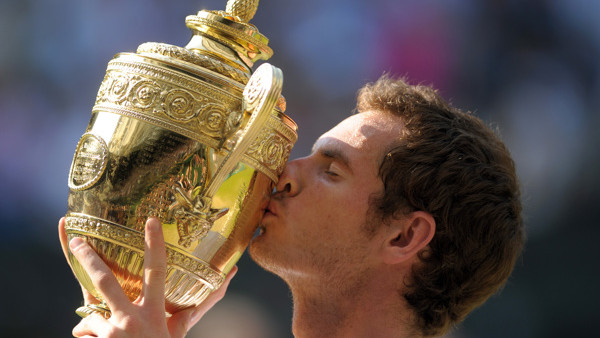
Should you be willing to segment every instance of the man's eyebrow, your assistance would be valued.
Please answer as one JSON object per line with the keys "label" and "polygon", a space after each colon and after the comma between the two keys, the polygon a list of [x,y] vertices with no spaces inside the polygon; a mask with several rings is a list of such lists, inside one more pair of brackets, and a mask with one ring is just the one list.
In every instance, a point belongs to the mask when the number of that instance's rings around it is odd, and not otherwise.
{"label": "man's eyebrow", "polygon": [[325,145],[320,146],[316,142],[312,149],[312,153],[317,153],[322,156],[328,158],[332,159],[341,163],[346,167],[352,172],[352,166],[350,165],[350,161],[347,155],[340,149],[336,147],[332,147]]}

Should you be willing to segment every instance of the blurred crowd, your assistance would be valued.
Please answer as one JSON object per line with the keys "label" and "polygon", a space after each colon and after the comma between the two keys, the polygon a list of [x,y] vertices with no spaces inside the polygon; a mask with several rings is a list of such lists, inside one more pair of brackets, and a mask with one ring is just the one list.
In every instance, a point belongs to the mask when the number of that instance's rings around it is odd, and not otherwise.
{"label": "blurred crowd", "polygon": [[[521,182],[528,235],[527,248],[506,288],[450,334],[454,337],[592,337],[600,295],[594,288],[600,283],[598,228],[600,193],[599,159],[600,95],[600,2],[583,0],[370,0],[325,0],[273,1],[262,1],[253,22],[268,39],[276,54],[268,61],[283,70],[288,113],[298,124],[300,137],[291,157],[307,155],[316,137],[353,111],[356,91],[366,82],[375,80],[384,73],[406,76],[411,83],[431,84],[456,106],[474,112],[499,131],[514,156]],[[80,1],[4,0],[0,2],[0,258],[4,270],[0,283],[4,301],[0,311],[0,334],[4,337],[67,337],[77,318],[72,310],[81,303],[78,286],[62,256],[56,234],[56,222],[66,212],[67,176],[75,147],[86,126],[107,63],[116,52],[134,51],[140,43],[152,41],[184,46],[190,35],[183,18],[202,9],[225,9],[225,0],[180,0]],[[244,256],[226,299],[199,325],[194,337],[249,337],[256,326],[256,337],[290,337],[291,300],[284,284],[263,271]],[[219,330],[236,326],[245,328],[244,335]]]}

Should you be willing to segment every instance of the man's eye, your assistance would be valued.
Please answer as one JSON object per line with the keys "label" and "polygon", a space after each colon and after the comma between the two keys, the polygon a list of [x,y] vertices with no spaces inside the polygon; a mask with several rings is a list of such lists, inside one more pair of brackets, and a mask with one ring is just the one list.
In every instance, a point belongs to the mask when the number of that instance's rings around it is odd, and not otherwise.
{"label": "man's eye", "polygon": [[338,174],[332,171],[328,170],[326,170],[325,173],[330,176],[335,177],[339,176]]}
{"label": "man's eye", "polygon": [[325,170],[325,172],[328,176],[333,177],[337,177],[341,176],[337,173],[339,173],[339,169],[337,167],[335,163],[331,163]]}

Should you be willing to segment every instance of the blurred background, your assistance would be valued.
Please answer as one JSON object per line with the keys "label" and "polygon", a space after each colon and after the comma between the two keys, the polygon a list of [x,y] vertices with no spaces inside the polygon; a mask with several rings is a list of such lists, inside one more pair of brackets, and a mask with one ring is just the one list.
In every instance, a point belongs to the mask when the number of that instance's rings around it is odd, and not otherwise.
{"label": "blurred background", "polygon": [[[590,337],[597,334],[600,275],[600,224],[600,160],[599,156],[600,98],[600,2],[585,0],[332,0],[262,1],[253,22],[269,40],[275,54],[269,62],[284,70],[288,114],[300,125],[300,137],[291,157],[306,155],[315,139],[353,111],[357,89],[386,72],[407,76],[412,83],[431,84],[456,106],[476,112],[484,121],[498,128],[516,160],[522,186],[528,235],[527,248],[507,286],[451,333],[452,338],[491,337]],[[85,128],[107,63],[116,52],[135,51],[140,43],[152,41],[184,46],[191,35],[184,22],[185,16],[203,9],[224,9],[226,0],[130,1],[103,0],[0,0],[0,263],[3,271],[0,280],[0,336],[5,337],[67,337],[78,320],[73,310],[82,303],[79,288],[61,253],[56,233],[57,220],[66,212],[67,174],[77,142]],[[226,298],[200,324],[191,337],[291,337],[291,297],[284,283],[259,268],[245,254]]]}

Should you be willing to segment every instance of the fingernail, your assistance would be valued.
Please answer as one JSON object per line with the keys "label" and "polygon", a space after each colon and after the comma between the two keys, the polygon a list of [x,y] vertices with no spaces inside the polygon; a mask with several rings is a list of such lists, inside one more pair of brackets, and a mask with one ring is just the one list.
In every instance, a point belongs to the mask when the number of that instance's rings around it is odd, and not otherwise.
{"label": "fingernail", "polygon": [[81,247],[84,243],[85,243],[83,239],[79,237],[75,237],[69,242],[69,246],[72,251],[74,251]]}
{"label": "fingernail", "polygon": [[149,230],[153,232],[158,231],[160,230],[161,226],[160,222],[158,219],[154,218],[149,218],[146,224],[148,229]]}

